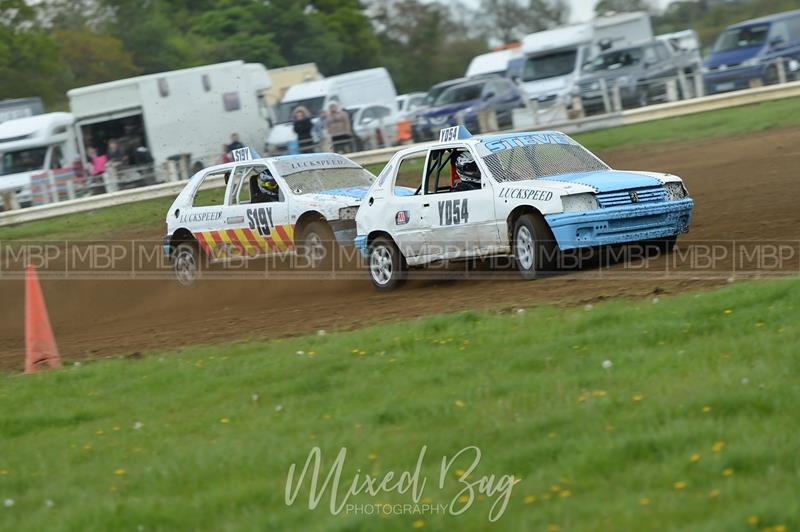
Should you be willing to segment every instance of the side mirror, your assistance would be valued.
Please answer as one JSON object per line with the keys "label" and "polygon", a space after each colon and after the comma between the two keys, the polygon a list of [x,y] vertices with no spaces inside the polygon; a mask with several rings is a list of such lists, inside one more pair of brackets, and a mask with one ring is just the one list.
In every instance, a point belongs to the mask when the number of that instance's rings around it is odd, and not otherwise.
{"label": "side mirror", "polygon": [[487,100],[491,99],[495,97],[495,93],[492,91],[490,91],[485,94],[483,98],[485,100]]}

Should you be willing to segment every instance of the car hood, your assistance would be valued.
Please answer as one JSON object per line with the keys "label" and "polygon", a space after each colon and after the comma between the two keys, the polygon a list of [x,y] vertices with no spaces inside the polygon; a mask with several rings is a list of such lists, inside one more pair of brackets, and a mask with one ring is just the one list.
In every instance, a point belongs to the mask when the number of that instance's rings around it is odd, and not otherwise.
{"label": "car hood", "polygon": [[585,172],[538,178],[535,182],[554,182],[567,183],[586,186],[592,189],[597,193],[611,192],[632,189],[660,186],[664,181],[656,174],[644,172],[635,172],[612,170],[601,170],[603,171]]}
{"label": "car hood", "polygon": [[707,58],[705,62],[705,68],[716,68],[722,65],[733,65],[741,63],[758,55],[762,47],[760,46],[753,46],[755,47],[750,47],[714,53]]}
{"label": "car hood", "polygon": [[28,187],[31,182],[31,176],[35,174],[42,174],[45,170],[41,169],[39,170],[4,175],[0,176],[0,191],[15,190],[21,188]]}

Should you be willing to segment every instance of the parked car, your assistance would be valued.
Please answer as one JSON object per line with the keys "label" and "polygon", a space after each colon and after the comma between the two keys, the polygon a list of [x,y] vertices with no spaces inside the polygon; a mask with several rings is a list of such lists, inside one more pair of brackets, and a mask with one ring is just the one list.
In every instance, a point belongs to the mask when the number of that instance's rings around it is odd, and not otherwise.
{"label": "parked car", "polygon": [[700,70],[699,57],[693,52],[677,48],[660,39],[652,39],[633,46],[604,52],[585,65],[577,89],[585,115],[602,113],[613,109],[606,109],[606,103],[611,104],[613,87],[619,87],[622,108],[640,107],[667,100],[667,85],[678,77],[680,71],[688,77],[685,89],[678,83],[678,97],[686,97],[693,93],[690,81]]}
{"label": "parked car", "polygon": [[351,106],[346,109],[350,117],[354,138],[354,150],[359,151],[377,148],[383,146],[391,146],[396,144],[398,115],[395,110],[383,104],[368,104],[359,106]]}
{"label": "parked car", "polygon": [[397,101],[397,111],[402,117],[421,107],[423,107],[427,93],[423,92],[413,92],[397,96],[396,103]]}
{"label": "parked car", "polygon": [[447,80],[433,85],[429,90],[421,106],[410,114],[409,118],[412,123],[412,134],[414,142],[421,142],[427,140],[432,140],[436,137],[427,137],[423,136],[423,131],[424,121],[422,118],[426,110],[430,108],[441,93],[448,88],[469,80],[466,78],[455,78],[457,79]]}
{"label": "parked car", "polygon": [[712,94],[748,88],[754,85],[778,83],[779,79],[779,61],[783,61],[787,79],[797,79],[800,74],[800,9],[746,21],[730,26],[721,33],[704,65],[704,79],[707,93]]}
{"label": "parked car", "polygon": [[418,121],[417,126],[422,137],[429,139],[435,138],[441,129],[461,123],[472,131],[481,131],[479,115],[484,111],[494,111],[497,125],[501,129],[510,127],[512,123],[512,110],[525,106],[525,99],[519,88],[511,81],[505,78],[493,77],[468,81],[447,88],[438,96],[431,107],[427,108]]}

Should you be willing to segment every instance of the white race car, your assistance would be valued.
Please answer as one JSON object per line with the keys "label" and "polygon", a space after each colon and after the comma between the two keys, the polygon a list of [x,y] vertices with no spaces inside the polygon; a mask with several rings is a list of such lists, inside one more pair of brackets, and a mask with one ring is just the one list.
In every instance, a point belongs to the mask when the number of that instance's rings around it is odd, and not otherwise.
{"label": "white race car", "polygon": [[[473,137],[461,126],[442,130],[438,144],[406,149],[394,155],[370,189],[356,217],[357,233],[355,244],[367,260],[371,280],[378,289],[391,289],[405,278],[407,268],[438,261],[487,256],[511,256],[523,277],[532,278],[551,268],[560,250],[642,241],[653,242],[666,252],[671,250],[679,234],[689,231],[693,204],[681,179],[671,174],[615,171],[571,138],[560,132],[532,132],[488,135]],[[393,191],[399,174],[405,177],[411,172],[419,172],[417,193],[407,197]],[[459,165],[464,160],[473,174],[472,185],[460,178]],[[416,162],[423,156],[425,161],[421,173]]]}
{"label": "white race car", "polygon": [[[234,152],[235,162],[218,165],[203,170],[194,175],[170,207],[166,217],[167,231],[163,244],[164,252],[171,260],[176,277],[181,284],[190,284],[196,280],[202,263],[201,251],[205,253],[211,262],[257,257],[275,253],[294,253],[299,249],[306,250],[311,266],[332,259],[334,243],[352,245],[355,234],[355,215],[362,198],[375,179],[372,174],[356,163],[338,154],[326,153],[260,158],[247,147]],[[266,198],[259,188],[259,178],[266,170],[278,186],[273,196]],[[225,183],[224,191],[200,191],[202,184]]]}

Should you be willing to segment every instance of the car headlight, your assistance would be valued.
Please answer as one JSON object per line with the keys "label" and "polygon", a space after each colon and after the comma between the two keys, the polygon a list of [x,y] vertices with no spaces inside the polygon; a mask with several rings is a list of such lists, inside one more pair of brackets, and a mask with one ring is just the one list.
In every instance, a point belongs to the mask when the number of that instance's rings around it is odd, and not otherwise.
{"label": "car headlight", "polygon": [[711,70],[706,66],[702,66],[700,70],[702,74],[706,74],[710,72]]}
{"label": "car headlight", "polygon": [[563,212],[579,212],[593,210],[598,208],[598,204],[595,195],[591,193],[581,193],[572,195],[562,196]]}
{"label": "car headlight", "polygon": [[742,62],[740,66],[746,67],[750,67],[758,65],[760,61],[758,57],[753,57]]}
{"label": "car headlight", "polygon": [[796,60],[793,59],[788,61],[788,67],[789,71],[794,72],[800,70],[800,63]]}
{"label": "car headlight", "polygon": [[682,183],[678,182],[665,183],[666,198],[668,201],[672,201],[682,199],[687,197],[688,193],[686,189]]}
{"label": "car headlight", "polygon": [[339,219],[344,220],[351,220],[355,219],[358,210],[358,206],[352,206],[339,209]]}
{"label": "car headlight", "polygon": [[600,84],[598,81],[594,81],[590,83],[588,88],[592,91],[599,90],[600,86]]}

